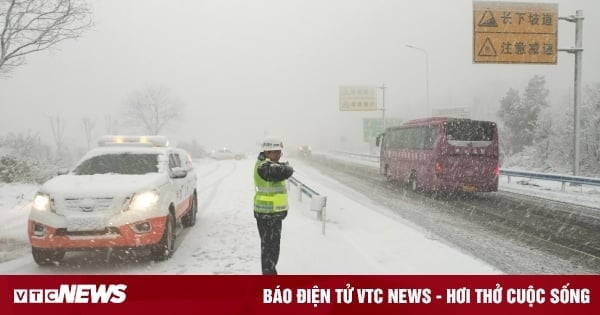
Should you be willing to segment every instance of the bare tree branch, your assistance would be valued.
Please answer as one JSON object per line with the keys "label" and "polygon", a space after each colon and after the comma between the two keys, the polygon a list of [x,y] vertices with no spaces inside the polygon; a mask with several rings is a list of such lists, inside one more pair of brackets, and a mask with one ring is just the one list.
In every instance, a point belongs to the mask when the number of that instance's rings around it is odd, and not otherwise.
{"label": "bare tree branch", "polygon": [[132,124],[140,126],[146,134],[157,135],[169,125],[181,119],[182,115],[183,104],[180,100],[173,96],[167,88],[155,86],[149,86],[144,89],[139,91],[135,91],[129,98],[126,104],[126,109],[125,116]]}
{"label": "bare tree branch", "polygon": [[86,140],[87,147],[88,151],[91,147],[92,135],[93,130],[95,126],[95,119],[93,119],[89,117],[83,117],[82,120],[84,129],[84,133]]}
{"label": "bare tree branch", "polygon": [[26,55],[45,50],[65,40],[77,38],[92,26],[91,15],[91,10],[83,0],[0,0],[0,73],[8,74],[16,67],[24,64]]}
{"label": "bare tree branch", "polygon": [[106,115],[105,118],[106,134],[110,135],[114,135],[119,133],[119,122],[110,115]]}
{"label": "bare tree branch", "polygon": [[57,114],[58,115],[52,116],[48,116],[49,121],[51,126],[52,134],[56,147],[57,157],[58,161],[56,162],[61,162],[65,156],[64,147],[64,134],[65,124],[63,118]]}

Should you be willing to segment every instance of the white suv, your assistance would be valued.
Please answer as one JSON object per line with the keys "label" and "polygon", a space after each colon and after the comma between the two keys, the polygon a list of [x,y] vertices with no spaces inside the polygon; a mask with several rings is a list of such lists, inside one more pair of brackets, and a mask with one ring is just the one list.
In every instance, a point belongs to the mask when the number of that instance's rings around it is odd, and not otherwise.
{"label": "white suv", "polygon": [[148,248],[155,260],[167,260],[174,251],[177,222],[188,228],[196,223],[197,207],[196,176],[190,156],[183,150],[167,146],[167,138],[158,136],[103,136],[99,142],[100,146],[88,152],[69,173],[57,176],[43,184],[34,198],[28,224],[28,232],[34,260],[41,265],[52,263],[62,259],[66,251],[79,250],[92,250],[103,248],[132,250]]}

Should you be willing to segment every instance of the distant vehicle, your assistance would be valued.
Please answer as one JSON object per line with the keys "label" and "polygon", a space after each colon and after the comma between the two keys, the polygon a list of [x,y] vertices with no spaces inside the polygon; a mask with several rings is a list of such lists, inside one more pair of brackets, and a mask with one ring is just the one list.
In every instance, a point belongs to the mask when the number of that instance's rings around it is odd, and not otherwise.
{"label": "distant vehicle", "polygon": [[499,157],[498,134],[496,123],[490,121],[437,117],[410,121],[400,126],[387,128],[377,139],[377,146],[380,146],[380,172],[387,180],[395,180],[409,184],[412,190],[462,192],[490,192],[497,191],[499,172]]}
{"label": "distant vehicle", "polygon": [[303,158],[308,158],[311,156],[312,152],[312,150],[310,146],[308,145],[300,145],[298,148],[298,155]]}
{"label": "distant vehicle", "polygon": [[246,158],[245,154],[238,152],[234,152],[227,148],[220,148],[222,149],[215,150],[211,152],[209,156],[214,159],[219,160],[233,159],[238,160],[244,159]]}
{"label": "distant vehicle", "polygon": [[167,146],[167,138],[158,136],[137,137],[129,136],[105,136],[100,139],[98,147],[91,150],[67,174],[54,177],[42,185],[34,198],[27,226],[34,260],[41,265],[50,264],[62,259],[66,251],[107,249],[126,250],[143,250],[150,253],[155,260],[167,260],[175,250],[176,228],[179,222],[184,227],[192,227],[196,221],[197,209],[196,176],[190,156],[183,150]]}

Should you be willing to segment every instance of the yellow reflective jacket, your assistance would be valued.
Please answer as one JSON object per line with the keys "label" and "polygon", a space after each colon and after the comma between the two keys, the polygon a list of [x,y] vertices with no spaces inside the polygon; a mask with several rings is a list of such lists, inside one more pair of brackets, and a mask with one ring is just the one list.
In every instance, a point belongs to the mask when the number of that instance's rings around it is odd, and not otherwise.
{"label": "yellow reflective jacket", "polygon": [[[254,207],[254,212],[259,213],[277,213],[289,210],[288,209],[288,204],[286,180],[269,181],[260,176],[258,171],[260,167],[267,163],[269,164],[263,167],[270,167],[274,163],[268,159],[260,159],[260,156],[254,167],[254,182],[255,186]],[[282,165],[277,167],[286,168],[281,172],[290,174],[278,174],[280,178],[287,175],[288,179],[293,171],[291,167]]]}

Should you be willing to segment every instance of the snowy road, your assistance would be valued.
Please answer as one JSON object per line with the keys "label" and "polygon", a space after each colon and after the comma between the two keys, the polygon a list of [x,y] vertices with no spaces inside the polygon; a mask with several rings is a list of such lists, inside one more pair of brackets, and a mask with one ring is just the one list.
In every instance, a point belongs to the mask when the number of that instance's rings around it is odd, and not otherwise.
{"label": "snowy road", "polygon": [[[597,195],[586,198],[582,198],[574,193],[553,193],[550,189],[540,192],[512,187],[511,191],[519,191],[520,195],[509,192],[502,187],[502,191],[490,194],[478,194],[466,197],[443,197],[437,198],[419,193],[413,193],[395,184],[386,183],[371,164],[328,157],[312,158],[312,164],[330,176],[338,177],[350,186],[358,190],[371,190],[370,197],[385,205],[399,215],[427,230],[457,247],[471,253],[507,273],[586,273],[597,274],[600,270],[600,209],[574,203],[589,204]],[[406,203],[411,204],[413,208],[403,205]]]}
{"label": "snowy road", "polygon": [[[172,258],[165,262],[153,262],[144,257],[114,255],[108,256],[106,252],[90,253],[69,253],[61,263],[55,266],[39,267],[32,260],[25,231],[29,202],[37,187],[30,185],[0,185],[1,214],[0,221],[0,273],[6,274],[259,274],[259,242],[254,219],[251,212],[253,192],[252,171],[254,159],[238,161],[197,160],[199,211],[198,223],[193,228],[180,230],[177,242],[177,250]],[[328,196],[326,235],[322,235],[321,224],[310,209],[307,198],[300,202],[293,187],[290,193],[291,212],[284,222],[279,272],[283,274],[499,274],[500,270],[443,243],[385,208],[375,204],[363,192],[355,191],[309,167],[300,163],[296,167],[296,177],[308,184],[314,183],[321,194]],[[22,194],[24,199],[15,199]]]}
{"label": "snowy road", "polygon": [[[521,274],[548,273],[552,274],[597,273],[599,269],[538,249],[535,244],[528,243],[457,214],[457,206],[424,196],[407,194],[400,188],[386,186],[376,179],[371,179],[348,172],[319,167],[301,160],[291,160],[296,170],[295,177],[328,198],[326,235],[322,235],[320,222],[316,220],[314,212],[309,210],[309,200],[298,201],[295,187],[290,190],[291,211],[284,223],[281,258],[278,269],[281,274],[487,274],[510,273]],[[254,159],[217,161],[205,159],[197,161],[199,212],[197,225],[190,229],[181,229],[178,234],[177,250],[170,260],[163,262],[154,262],[144,257],[114,255],[108,256],[106,252],[90,253],[68,253],[64,260],[56,266],[39,267],[32,260],[25,231],[29,202],[37,187],[30,185],[0,185],[0,273],[7,274],[259,274],[259,242],[254,219],[251,212],[253,192],[252,173]]]}

